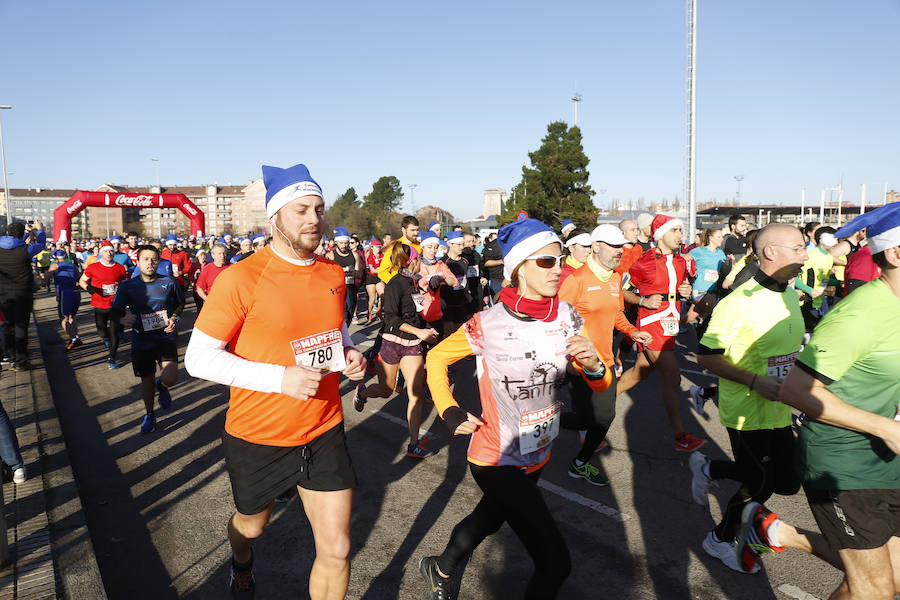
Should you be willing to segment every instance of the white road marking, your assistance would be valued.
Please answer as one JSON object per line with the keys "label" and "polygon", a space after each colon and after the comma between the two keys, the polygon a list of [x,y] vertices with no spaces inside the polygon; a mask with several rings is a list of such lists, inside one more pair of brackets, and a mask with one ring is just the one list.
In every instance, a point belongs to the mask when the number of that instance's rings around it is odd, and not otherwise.
{"label": "white road marking", "polygon": [[623,521],[633,518],[629,515],[618,511],[599,502],[570,491],[557,485],[545,480],[539,480],[537,485],[548,491],[576,503],[591,509],[603,515],[618,521]]}
{"label": "white road marking", "polygon": [[820,600],[820,599],[808,593],[796,586],[789,584],[782,584],[777,589],[781,592],[790,597],[800,600]]}

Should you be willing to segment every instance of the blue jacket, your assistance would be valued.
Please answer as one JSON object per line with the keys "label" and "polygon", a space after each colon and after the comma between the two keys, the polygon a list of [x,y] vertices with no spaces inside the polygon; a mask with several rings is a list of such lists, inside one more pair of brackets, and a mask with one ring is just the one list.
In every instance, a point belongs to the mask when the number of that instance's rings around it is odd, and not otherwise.
{"label": "blue jacket", "polygon": [[[27,245],[27,251],[29,260],[33,258],[39,252],[46,248],[46,234],[44,230],[38,230],[37,238],[37,242],[33,244]],[[5,235],[0,238],[0,249],[7,250],[11,250],[26,245],[23,239],[15,238],[11,236]]]}
{"label": "blue jacket", "polygon": [[23,240],[9,236],[0,236],[0,290],[21,293],[31,293],[34,286],[31,267],[31,259],[46,247],[46,235],[43,230],[39,230],[37,236],[37,243],[26,245]]}

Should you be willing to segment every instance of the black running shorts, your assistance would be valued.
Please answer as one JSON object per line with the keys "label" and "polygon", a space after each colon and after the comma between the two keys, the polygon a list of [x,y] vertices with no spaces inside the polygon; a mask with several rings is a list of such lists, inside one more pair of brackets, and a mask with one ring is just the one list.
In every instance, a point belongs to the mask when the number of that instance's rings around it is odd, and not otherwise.
{"label": "black running shorts", "polygon": [[[178,362],[178,356],[177,341],[166,341],[159,343],[148,349],[137,349],[132,346],[131,359],[134,374],[136,377],[155,376],[158,362]],[[131,335],[139,335],[136,332]]]}
{"label": "black running shorts", "polygon": [[237,511],[245,515],[255,515],[265,510],[269,503],[282,493],[297,486],[313,491],[338,491],[355,487],[356,480],[347,448],[343,422],[303,446],[285,447],[269,446],[251,443],[224,432],[222,436],[226,468],[229,474],[235,503]]}
{"label": "black running shorts", "polygon": [[878,548],[884,545],[894,536],[900,536],[900,490],[875,489],[869,490],[822,490],[805,487],[805,492],[813,515],[823,535],[834,550],[852,549],[861,550]]}

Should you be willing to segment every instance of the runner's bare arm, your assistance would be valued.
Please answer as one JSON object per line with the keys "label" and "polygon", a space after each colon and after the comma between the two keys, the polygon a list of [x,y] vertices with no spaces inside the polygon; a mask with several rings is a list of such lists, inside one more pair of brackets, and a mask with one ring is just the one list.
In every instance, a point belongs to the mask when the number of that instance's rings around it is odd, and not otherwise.
{"label": "runner's bare arm", "polygon": [[350,334],[346,322],[342,327],[341,333],[346,365],[346,368],[341,372],[344,376],[353,381],[360,381],[365,375],[366,361],[362,353],[357,350]]}
{"label": "runner's bare arm", "polygon": [[714,374],[746,386],[771,401],[779,401],[778,395],[781,382],[778,378],[762,375],[758,375],[734,365],[721,354],[697,354],[697,361],[702,367]]}
{"label": "runner's bare arm", "polygon": [[825,384],[804,370],[795,366],[789,373],[783,384],[779,398],[780,401],[803,412],[808,416],[821,422],[866,434],[870,434],[882,438],[893,452],[900,454],[900,422],[862,409],[848,404],[828,390]]}
{"label": "runner's bare arm", "polygon": [[623,297],[625,302],[632,305],[637,305],[640,303],[641,297],[633,291],[629,290],[623,290]]}

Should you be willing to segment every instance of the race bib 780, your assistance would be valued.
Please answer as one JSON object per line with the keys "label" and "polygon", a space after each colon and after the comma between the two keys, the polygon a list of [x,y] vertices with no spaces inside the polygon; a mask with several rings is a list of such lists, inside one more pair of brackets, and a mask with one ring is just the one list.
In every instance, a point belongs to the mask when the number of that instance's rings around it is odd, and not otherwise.
{"label": "race bib 780", "polygon": [[330,372],[335,371],[340,372],[346,368],[341,331],[337,329],[290,341],[291,347],[297,365],[308,366]]}

